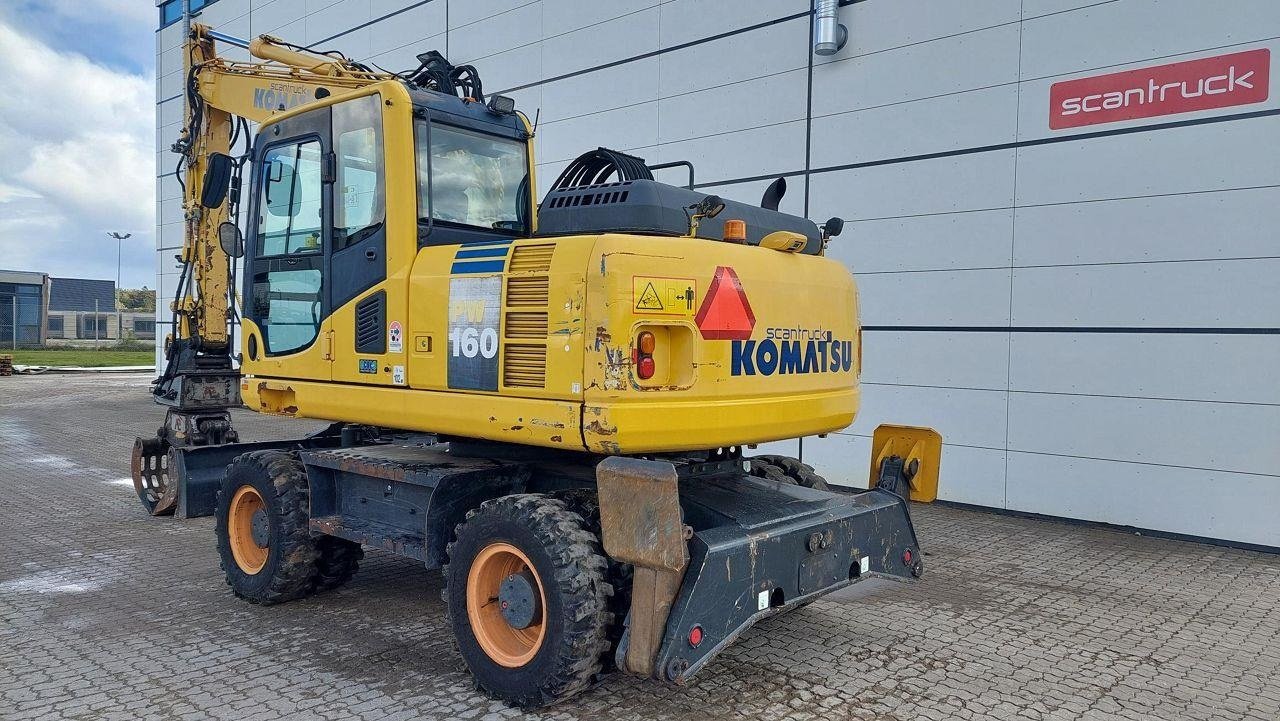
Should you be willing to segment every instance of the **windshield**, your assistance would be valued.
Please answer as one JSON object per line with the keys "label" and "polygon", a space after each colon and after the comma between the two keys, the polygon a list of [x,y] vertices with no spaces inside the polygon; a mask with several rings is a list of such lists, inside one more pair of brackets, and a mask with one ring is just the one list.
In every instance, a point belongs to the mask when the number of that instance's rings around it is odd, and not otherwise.
{"label": "windshield", "polygon": [[427,123],[419,122],[416,128],[417,164],[419,196],[419,216],[425,219],[429,208],[431,219],[488,229],[523,232],[527,210],[520,206],[527,203],[527,182],[528,170],[525,144],[520,141],[440,124],[431,124],[429,144]]}

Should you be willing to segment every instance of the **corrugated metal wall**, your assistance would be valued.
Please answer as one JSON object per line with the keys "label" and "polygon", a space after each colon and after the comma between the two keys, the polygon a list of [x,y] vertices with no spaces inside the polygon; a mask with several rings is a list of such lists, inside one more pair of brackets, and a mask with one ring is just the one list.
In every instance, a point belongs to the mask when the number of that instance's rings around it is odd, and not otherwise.
{"label": "corrugated metal wall", "polygon": [[[791,189],[781,208],[818,219],[838,214],[851,221],[830,251],[858,273],[866,327],[864,412],[848,432],[803,442],[803,456],[838,483],[864,483],[870,431],[882,421],[932,425],[947,436],[941,496],[956,501],[1276,546],[1280,544],[1280,246],[1280,97],[1258,104],[1053,131],[1048,126],[1050,86],[1059,81],[1258,48],[1280,49],[1280,5],[1270,0],[1206,3],[1189,0],[989,0],[961,3],[920,0],[858,0],[841,8],[852,41],[830,59],[809,54],[809,0],[430,0],[217,0],[200,18],[235,36],[269,33],[343,52],[397,70],[412,66],[414,54],[433,47],[480,68],[487,92],[506,91],[530,114],[542,108],[537,142],[543,188],[580,151],[607,144],[658,161],[692,159],[704,190],[755,203],[772,176],[787,175]],[[159,31],[159,152],[175,137],[181,110],[177,25]],[[172,248],[181,242],[176,184],[160,181],[161,295],[172,291]],[[172,169],[174,156],[160,152],[157,173]]]}

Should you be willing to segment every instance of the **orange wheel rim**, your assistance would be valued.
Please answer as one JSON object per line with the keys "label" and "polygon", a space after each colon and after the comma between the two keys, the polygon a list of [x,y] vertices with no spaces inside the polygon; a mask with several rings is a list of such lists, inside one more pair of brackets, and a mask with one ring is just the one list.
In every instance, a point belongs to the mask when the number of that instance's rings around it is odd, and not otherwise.
{"label": "orange wheel rim", "polygon": [[246,485],[239,488],[233,496],[228,516],[228,532],[233,558],[241,570],[247,574],[253,575],[261,571],[266,564],[270,546],[259,545],[254,538],[253,521],[255,514],[261,511],[265,512],[265,503],[260,493],[251,486]]}
{"label": "orange wheel rim", "polygon": [[[545,636],[545,591],[536,570],[524,552],[509,543],[497,542],[484,547],[473,560],[468,573],[466,594],[468,619],[475,638],[483,650],[496,663],[509,669],[526,665],[539,651]],[[516,628],[509,624],[503,615],[498,597],[501,584],[509,576],[526,571],[531,575],[540,600],[540,609],[532,623],[525,628]]]}

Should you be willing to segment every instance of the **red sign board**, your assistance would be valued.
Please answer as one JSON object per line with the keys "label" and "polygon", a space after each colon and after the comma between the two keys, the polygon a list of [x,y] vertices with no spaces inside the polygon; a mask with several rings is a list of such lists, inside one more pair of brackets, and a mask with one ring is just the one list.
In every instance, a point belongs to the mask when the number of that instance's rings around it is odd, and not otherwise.
{"label": "red sign board", "polygon": [[708,291],[695,317],[695,322],[705,340],[744,340],[750,338],[755,324],[755,317],[738,277],[732,267],[718,266]]}
{"label": "red sign board", "polygon": [[1257,103],[1267,100],[1269,93],[1269,71],[1270,51],[1266,48],[1056,83],[1051,87],[1049,127],[1054,130]]}

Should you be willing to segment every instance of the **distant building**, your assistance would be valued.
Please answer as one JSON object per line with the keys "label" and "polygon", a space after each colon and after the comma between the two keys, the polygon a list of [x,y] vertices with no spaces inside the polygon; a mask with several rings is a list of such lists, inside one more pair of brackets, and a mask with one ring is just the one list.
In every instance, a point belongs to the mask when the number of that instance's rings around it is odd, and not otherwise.
{"label": "distant building", "polygon": [[74,278],[55,278],[39,272],[0,270],[0,348],[23,347],[38,347],[63,341],[117,341],[123,337],[150,340],[155,338],[155,318],[152,312],[117,312],[115,281]]}
{"label": "distant building", "polygon": [[50,296],[50,279],[47,274],[36,272],[0,270],[0,348],[25,347],[38,347],[45,343],[44,323]]}

